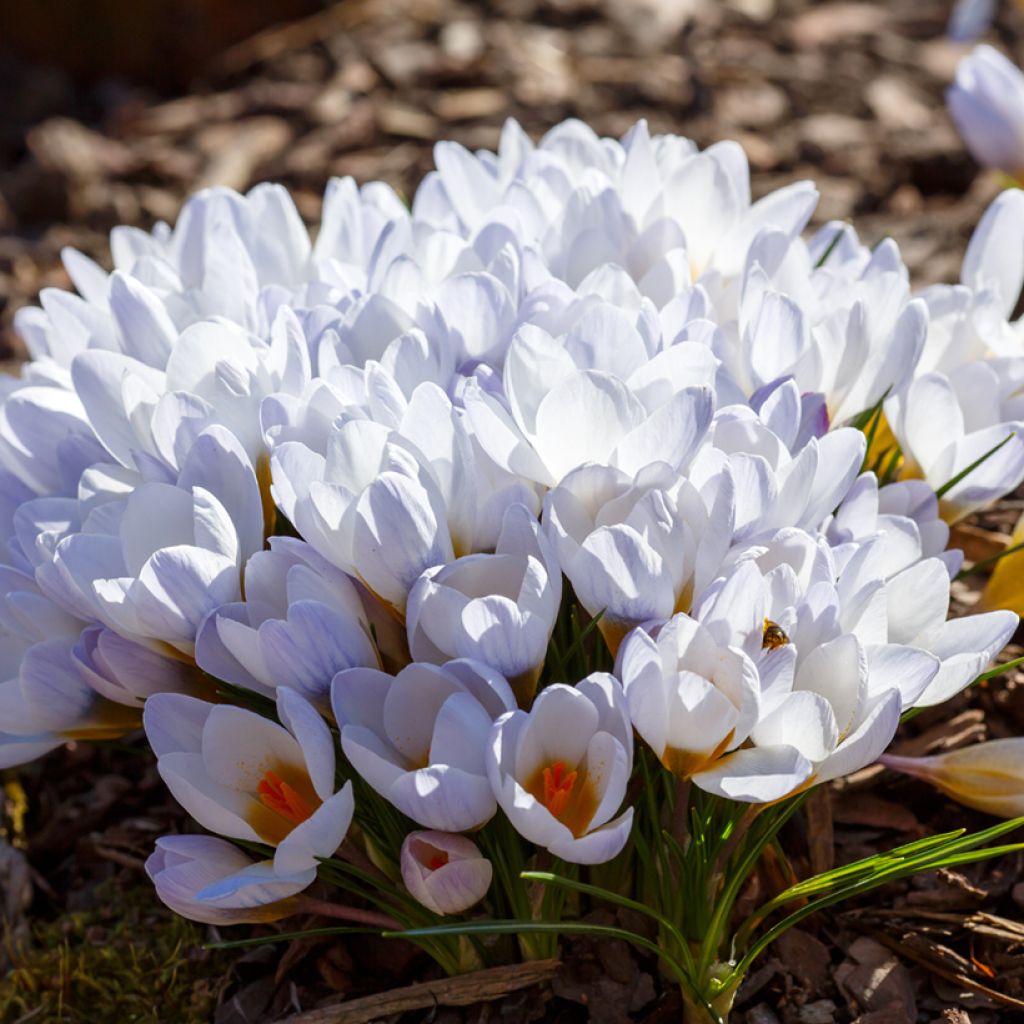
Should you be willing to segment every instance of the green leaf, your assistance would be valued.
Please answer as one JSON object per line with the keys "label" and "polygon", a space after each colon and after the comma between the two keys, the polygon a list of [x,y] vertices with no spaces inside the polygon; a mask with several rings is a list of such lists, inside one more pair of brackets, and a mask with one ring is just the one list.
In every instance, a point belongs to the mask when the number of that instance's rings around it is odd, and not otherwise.
{"label": "green leaf", "polygon": [[844,229],[837,229],[836,233],[829,243],[826,249],[816,264],[814,269],[819,269],[824,266],[832,254],[844,234]]}
{"label": "green leaf", "polygon": [[1016,434],[1012,431],[1008,436],[936,490],[936,497],[941,499],[948,491],[964,479],[1010,441]]}
{"label": "green leaf", "polygon": [[974,563],[968,568],[961,569],[953,579],[958,581],[978,572],[984,571],[1004,558],[1019,551],[1024,550],[1024,542],[1022,542],[1008,547],[1000,553]]}
{"label": "green leaf", "polygon": [[268,936],[256,937],[205,944],[202,948],[209,950],[219,950],[261,945],[302,939],[312,937],[355,934],[368,934],[381,935],[381,930],[377,928],[350,926],[333,926],[329,927],[273,934]]}
{"label": "green leaf", "polygon": [[[889,882],[928,870],[950,867],[1024,850],[1024,842],[976,849],[985,844],[1023,826],[1024,818],[1017,818],[970,835],[964,835],[963,830],[911,844],[894,851],[868,858],[839,870],[862,869],[839,887],[827,890],[771,927],[753,943],[734,968],[731,977],[740,979],[750,967],[757,956],[788,929],[819,910],[869,891]],[[761,908],[741,930],[737,938],[745,940],[756,923],[784,904],[806,895],[807,884],[821,881],[823,875],[791,888]],[[825,875],[835,882],[837,872],[830,872]],[[802,885],[805,892],[798,891]]]}
{"label": "green leaf", "polygon": [[523,871],[520,877],[526,880],[538,881],[550,885],[557,886],[594,897],[635,911],[651,918],[661,925],[675,941],[683,955],[684,963],[691,972],[694,965],[691,952],[683,935],[669,919],[657,910],[644,904],[600,887],[573,880],[547,872],[535,871]]}

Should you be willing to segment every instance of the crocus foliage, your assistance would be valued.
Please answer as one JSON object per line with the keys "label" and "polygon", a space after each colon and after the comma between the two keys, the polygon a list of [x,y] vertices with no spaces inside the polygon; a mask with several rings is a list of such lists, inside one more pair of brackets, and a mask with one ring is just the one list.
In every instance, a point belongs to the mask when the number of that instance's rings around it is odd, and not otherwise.
{"label": "crocus foliage", "polygon": [[[699,152],[686,138],[652,135],[641,121],[619,142],[567,121],[535,144],[510,120],[495,154],[443,143],[409,209],[387,185],[331,181],[314,244],[282,187],[204,191],[188,201],[175,227],[113,232],[111,274],[77,252],[64,253],[76,293],[49,289],[16,319],[32,359],[4,388],[0,416],[4,680],[0,684],[0,765],[19,765],[73,738],[117,736],[143,723],[162,778],[209,835],[164,838],[148,864],[159,895],[175,911],[206,922],[265,921],[293,913],[308,886],[360,898],[455,971],[496,957],[549,953],[554,932],[576,928],[579,903],[601,893],[656,916],[660,951],[700,1013],[723,1014],[740,968],[724,968],[738,886],[808,790],[879,759],[908,710],[945,702],[984,672],[1018,625],[1008,609],[949,619],[950,582],[963,557],[948,547],[950,523],[1008,493],[1024,479],[1024,344],[1012,316],[1024,276],[1024,192],[1005,192],[980,221],[959,283],[914,294],[895,244],[864,245],[847,223],[804,234],[818,197],[811,183],[796,183],[753,202],[744,152],[729,141]],[[519,944],[477,942],[484,930],[519,933]]]}

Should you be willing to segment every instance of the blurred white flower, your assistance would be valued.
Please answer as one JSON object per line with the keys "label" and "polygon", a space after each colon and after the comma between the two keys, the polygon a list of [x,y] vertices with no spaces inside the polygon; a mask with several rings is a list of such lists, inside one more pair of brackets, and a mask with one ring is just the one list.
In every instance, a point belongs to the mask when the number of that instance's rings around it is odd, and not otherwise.
{"label": "blurred white flower", "polygon": [[947,90],[947,103],[952,117],[971,154],[984,166],[999,170],[1012,177],[1024,175],[1024,74],[1008,59],[990,46],[980,44],[973,52],[959,62],[953,85]]}
{"label": "blurred white flower", "polygon": [[990,27],[996,12],[997,0],[957,0],[952,10],[947,28],[947,36],[951,41],[959,43],[973,42],[986,33]]}

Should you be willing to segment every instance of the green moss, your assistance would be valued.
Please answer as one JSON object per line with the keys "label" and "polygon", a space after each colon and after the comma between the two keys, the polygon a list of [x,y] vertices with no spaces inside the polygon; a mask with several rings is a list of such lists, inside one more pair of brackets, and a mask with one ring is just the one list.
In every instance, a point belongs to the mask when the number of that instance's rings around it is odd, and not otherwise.
{"label": "green moss", "polygon": [[227,954],[202,950],[206,929],[174,915],[159,904],[148,886],[136,885],[127,889],[113,881],[96,887],[95,909],[68,914],[56,920],[32,925],[30,942],[16,943],[9,935],[3,943],[12,968],[0,982],[0,1023],[5,1024],[94,1024],[101,1021],[116,1024],[204,1024],[211,1020],[231,962]]}

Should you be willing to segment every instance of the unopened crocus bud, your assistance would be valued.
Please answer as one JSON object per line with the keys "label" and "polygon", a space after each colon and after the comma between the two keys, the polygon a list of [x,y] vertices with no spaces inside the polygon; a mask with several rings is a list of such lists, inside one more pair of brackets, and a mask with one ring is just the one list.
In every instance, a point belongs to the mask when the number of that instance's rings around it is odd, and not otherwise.
{"label": "unopened crocus bud", "polygon": [[276,872],[270,860],[256,861],[231,843],[215,837],[203,835],[175,835],[158,838],[154,853],[147,859],[145,867],[162,902],[177,913],[191,920],[214,924],[254,923],[275,921],[296,912],[298,907],[295,896],[315,880],[316,871],[314,867],[286,876]]}
{"label": "unopened crocus bud", "polygon": [[978,162],[1016,178],[1024,174],[1024,74],[1008,59],[991,47],[982,44],[961,61],[957,69],[954,83],[947,92],[947,102],[950,113],[967,147]]}
{"label": "unopened crocus bud", "polygon": [[409,834],[403,843],[400,860],[402,877],[407,889],[418,902],[439,915],[462,913],[485,896],[492,880],[492,866],[490,861],[482,855],[477,845],[463,835],[438,831],[417,831]]}
{"label": "unopened crocus bud", "polygon": [[919,758],[884,755],[879,760],[891,769],[926,781],[959,803],[995,816],[1009,819],[1024,815],[1024,736],[985,742],[939,755]]}

